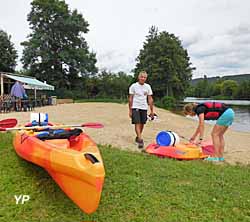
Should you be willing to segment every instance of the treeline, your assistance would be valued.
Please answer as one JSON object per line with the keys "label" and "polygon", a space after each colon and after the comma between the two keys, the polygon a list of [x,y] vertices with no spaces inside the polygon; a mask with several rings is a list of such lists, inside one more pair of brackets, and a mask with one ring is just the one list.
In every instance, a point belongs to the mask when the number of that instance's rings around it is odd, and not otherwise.
{"label": "treeline", "polygon": [[189,87],[189,88],[186,92],[186,96],[205,98],[226,99],[250,99],[250,80],[237,81],[233,80],[225,80],[222,78],[220,78],[215,81],[209,81],[207,77],[205,75],[204,78],[196,83],[195,85]]}
{"label": "treeline", "polygon": [[94,76],[88,77],[88,76],[80,78],[79,83],[78,81],[78,86],[71,90],[63,88],[59,88],[55,90],[52,94],[56,95],[58,98],[62,98],[85,99],[118,99],[122,101],[127,100],[128,90],[129,86],[133,83],[133,76],[127,74],[123,72],[114,73],[104,70],[99,74]]}
{"label": "treeline", "polygon": [[217,81],[233,80],[237,82],[238,83],[243,82],[241,81],[246,81],[250,80],[250,74],[239,74],[235,75],[228,75],[220,77],[221,76],[207,77],[200,78],[192,79],[190,83],[193,87],[194,86],[199,82],[203,80],[205,78],[206,78],[209,83],[211,83],[211,84],[216,82]]}

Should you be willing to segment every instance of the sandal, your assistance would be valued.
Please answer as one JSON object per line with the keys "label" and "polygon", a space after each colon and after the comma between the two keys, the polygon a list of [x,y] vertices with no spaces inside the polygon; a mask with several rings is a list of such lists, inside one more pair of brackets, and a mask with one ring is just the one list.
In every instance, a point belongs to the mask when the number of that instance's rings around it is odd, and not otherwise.
{"label": "sandal", "polygon": [[216,162],[220,161],[220,158],[218,157],[208,157],[204,159],[204,160],[208,161],[212,161]]}

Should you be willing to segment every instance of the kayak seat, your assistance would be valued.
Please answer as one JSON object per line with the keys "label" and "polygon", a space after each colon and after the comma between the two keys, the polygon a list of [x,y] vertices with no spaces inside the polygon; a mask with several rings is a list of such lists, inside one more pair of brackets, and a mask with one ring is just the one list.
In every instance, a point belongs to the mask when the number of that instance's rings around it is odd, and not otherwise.
{"label": "kayak seat", "polygon": [[79,136],[82,132],[82,130],[77,128],[71,130],[59,129],[49,129],[46,131],[42,131],[37,134],[36,137],[43,141],[46,140],[63,139],[68,139],[73,136]]}

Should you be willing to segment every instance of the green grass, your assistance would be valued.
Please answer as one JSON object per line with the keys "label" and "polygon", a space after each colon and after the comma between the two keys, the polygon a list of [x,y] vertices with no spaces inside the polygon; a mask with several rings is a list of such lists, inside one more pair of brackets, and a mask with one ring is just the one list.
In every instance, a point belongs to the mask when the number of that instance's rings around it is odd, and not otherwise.
{"label": "green grass", "polygon": [[[12,145],[12,133],[0,134],[0,152],[1,156],[0,165],[0,221],[13,221],[17,222],[28,221],[57,222],[61,221],[66,222],[88,221],[103,222],[133,221],[137,222],[196,221],[250,221],[250,166],[242,166],[216,165],[199,161],[177,161],[169,159],[161,159],[150,155],[123,151],[107,146],[100,147],[105,165],[106,177],[101,202],[97,211],[91,215],[86,215],[75,206],[52,180],[45,170],[23,160],[16,155]],[[16,206],[14,196],[22,194],[30,195],[30,199],[26,204]]]}

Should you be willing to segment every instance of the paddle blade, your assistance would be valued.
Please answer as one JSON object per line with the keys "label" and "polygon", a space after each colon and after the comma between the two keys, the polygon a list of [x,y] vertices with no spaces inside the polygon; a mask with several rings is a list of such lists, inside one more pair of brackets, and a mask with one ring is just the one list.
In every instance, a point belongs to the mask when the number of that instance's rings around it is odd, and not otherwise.
{"label": "paddle blade", "polygon": [[[9,118],[11,119],[5,119],[0,121],[0,126],[2,129],[15,127],[17,124],[17,120],[13,118]],[[5,130],[0,130],[3,131]]]}
{"label": "paddle blade", "polygon": [[102,128],[105,126],[103,124],[99,123],[85,123],[81,125],[82,127],[93,128]]}

